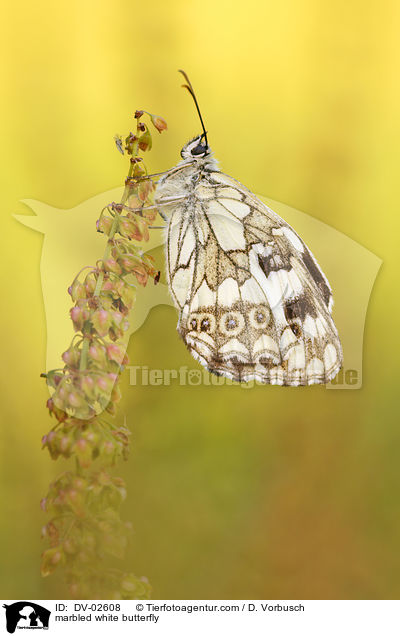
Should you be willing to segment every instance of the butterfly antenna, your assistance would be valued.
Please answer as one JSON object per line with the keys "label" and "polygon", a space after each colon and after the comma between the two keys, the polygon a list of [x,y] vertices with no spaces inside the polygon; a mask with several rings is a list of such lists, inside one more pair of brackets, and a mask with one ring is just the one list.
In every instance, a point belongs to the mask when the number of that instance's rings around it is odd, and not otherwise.
{"label": "butterfly antenna", "polygon": [[179,71],[184,77],[187,83],[182,86],[183,87],[187,89],[191,95],[193,99],[199,116],[203,131],[203,135],[205,139],[206,146],[208,149],[207,133],[205,129],[204,123],[203,120],[197,100],[197,99],[190,81],[187,75],[183,70],[179,69]]}

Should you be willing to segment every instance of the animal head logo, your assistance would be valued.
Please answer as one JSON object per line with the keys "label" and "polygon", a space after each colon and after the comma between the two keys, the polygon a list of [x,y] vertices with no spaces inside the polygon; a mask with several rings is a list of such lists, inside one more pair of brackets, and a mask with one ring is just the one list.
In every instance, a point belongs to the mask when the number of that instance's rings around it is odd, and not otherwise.
{"label": "animal head logo", "polygon": [[14,633],[17,628],[28,629],[48,629],[49,621],[51,612],[47,609],[37,604],[30,601],[20,601],[9,605],[5,604],[3,606],[6,611],[6,628],[9,633]]}
{"label": "animal head logo", "polygon": [[[39,201],[28,199],[23,201],[36,215],[15,215],[18,221],[44,235],[41,263],[41,277],[47,327],[47,370],[60,367],[61,353],[67,349],[74,334],[69,314],[71,302],[67,289],[78,272],[87,265],[94,265],[103,253],[105,244],[104,235],[97,233],[95,224],[101,209],[112,201],[121,200],[122,188],[116,188],[93,197],[68,210],[55,208]],[[280,215],[300,233],[318,260],[324,263],[324,270],[333,288],[335,300],[335,321],[340,332],[344,355],[344,368],[333,383],[328,384],[326,388],[360,388],[362,384],[362,355],[364,326],[367,309],[374,282],[382,262],[378,257],[342,233],[310,216],[295,209],[265,197],[259,197]],[[126,346],[131,335],[139,329],[145,321],[150,311],[160,305],[173,305],[166,284],[160,284],[138,288],[136,301],[130,317],[130,327],[125,337]],[[161,246],[165,240],[162,230],[153,229],[148,242],[143,244],[143,249],[147,252]]]}

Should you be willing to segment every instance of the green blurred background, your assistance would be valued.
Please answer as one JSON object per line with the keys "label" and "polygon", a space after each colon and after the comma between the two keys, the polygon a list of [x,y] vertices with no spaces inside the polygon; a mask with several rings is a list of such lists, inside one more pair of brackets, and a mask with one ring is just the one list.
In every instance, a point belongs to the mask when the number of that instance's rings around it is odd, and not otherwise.
{"label": "green blurred background", "polygon": [[[59,577],[39,578],[40,528],[46,518],[37,505],[50,480],[67,466],[62,461],[52,462],[40,447],[40,439],[51,424],[45,409],[46,388],[39,375],[45,366],[46,334],[40,275],[42,236],[17,223],[10,215],[30,213],[19,200],[32,197],[59,208],[70,208],[92,196],[121,184],[127,166],[113,147],[112,136],[131,127],[130,113],[141,107],[165,116],[170,131],[156,140],[149,167],[155,171],[175,165],[181,145],[199,130],[195,112],[175,70],[182,67],[189,73],[200,100],[212,144],[224,171],[238,178],[251,189],[300,209],[340,230],[384,259],[372,296],[365,329],[363,388],[357,391],[268,387],[132,387],[124,379],[122,411],[133,433],[131,459],[121,470],[128,483],[129,496],[123,512],[136,528],[128,565],[138,574],[150,577],[154,598],[399,598],[400,589],[400,474],[399,465],[397,308],[399,120],[399,4],[394,0],[339,2],[320,0],[247,1],[175,0],[147,3],[120,1],[21,2],[3,7],[1,137],[3,141],[2,173],[2,288],[0,597],[5,598],[62,598],[66,593]],[[131,363],[160,368],[195,367],[175,331],[176,312],[167,306],[154,308],[144,326],[133,336],[129,349]]]}

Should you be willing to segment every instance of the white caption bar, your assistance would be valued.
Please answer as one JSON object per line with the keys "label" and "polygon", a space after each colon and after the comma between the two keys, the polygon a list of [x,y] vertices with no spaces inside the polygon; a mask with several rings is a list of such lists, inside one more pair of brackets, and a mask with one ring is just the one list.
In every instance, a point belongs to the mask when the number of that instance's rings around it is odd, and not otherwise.
{"label": "white caption bar", "polygon": [[28,636],[30,630],[43,631],[47,634],[68,634],[73,628],[74,636],[87,635],[95,629],[97,634],[152,634],[182,636],[204,636],[205,630],[218,634],[221,629],[236,634],[294,636],[329,636],[362,634],[366,636],[383,633],[387,636],[400,633],[400,601],[300,600],[200,600],[104,601],[86,601],[6,600],[1,602],[1,621],[2,633],[11,633]]}

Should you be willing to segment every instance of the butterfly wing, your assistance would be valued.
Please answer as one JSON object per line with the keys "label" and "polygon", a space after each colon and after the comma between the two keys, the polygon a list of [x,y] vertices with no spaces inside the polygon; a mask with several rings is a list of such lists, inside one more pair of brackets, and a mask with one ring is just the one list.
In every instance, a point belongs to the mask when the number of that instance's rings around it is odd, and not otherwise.
{"label": "butterfly wing", "polygon": [[189,197],[175,206],[169,220],[167,242],[167,264],[170,288],[180,314],[177,328],[192,355],[210,371],[238,381],[258,380],[265,383],[295,386],[329,382],[338,372],[342,363],[342,351],[337,331],[331,315],[333,303],[331,288],[313,255],[302,240],[289,225],[239,182],[218,171],[209,171],[199,181]]}

